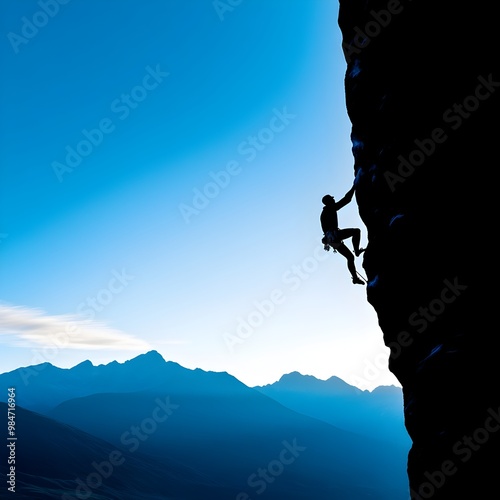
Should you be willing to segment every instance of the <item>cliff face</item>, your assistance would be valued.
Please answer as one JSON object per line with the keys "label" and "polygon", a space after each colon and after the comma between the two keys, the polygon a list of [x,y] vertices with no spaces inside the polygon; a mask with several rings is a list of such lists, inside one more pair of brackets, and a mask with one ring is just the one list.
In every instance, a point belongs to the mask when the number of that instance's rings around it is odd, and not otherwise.
{"label": "cliff face", "polygon": [[391,348],[389,367],[403,385],[405,423],[413,443],[408,459],[409,487],[412,499],[488,498],[498,493],[500,454],[500,379],[497,347],[496,299],[496,252],[492,220],[495,178],[492,173],[498,168],[500,77],[496,19],[493,3],[419,0],[340,0],[339,20],[347,66],[345,80],[347,110],[351,121],[357,204],[368,233],[368,245],[362,262],[368,279],[367,300],[376,310],[386,345]]}

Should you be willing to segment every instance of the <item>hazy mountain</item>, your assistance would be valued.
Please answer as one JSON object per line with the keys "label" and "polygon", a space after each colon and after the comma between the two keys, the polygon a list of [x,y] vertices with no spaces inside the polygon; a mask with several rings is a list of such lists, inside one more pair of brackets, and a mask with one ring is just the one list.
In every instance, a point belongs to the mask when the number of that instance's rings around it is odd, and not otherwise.
{"label": "hazy mountain", "polygon": [[362,434],[366,436],[392,441],[409,449],[411,442],[404,424],[402,389],[394,386],[384,386],[378,387],[372,391],[363,391],[346,383],[336,376],[324,381],[308,375],[302,375],[296,371],[281,377],[278,382],[254,388],[260,392],[276,400],[289,408],[304,414],[324,421],[343,429]]}
{"label": "hazy mountain", "polygon": [[[396,446],[338,429],[328,424],[293,411],[243,385],[238,393],[215,396],[195,387],[189,392],[180,391],[165,393],[140,392],[127,394],[99,394],[66,401],[48,413],[51,417],[79,428],[110,442],[118,448],[132,451],[136,449],[159,460],[176,460],[186,464],[218,482],[225,482],[250,494],[260,490],[260,485],[264,486],[268,497],[280,499],[279,491],[302,498],[320,498],[342,492],[341,498],[358,499],[370,498],[374,495],[384,499],[401,498],[406,485],[405,468],[405,457]],[[274,469],[280,477],[269,476],[269,482],[257,478],[258,471],[269,467],[274,461]],[[283,451],[287,449],[284,462],[280,461]],[[249,487],[248,481],[253,473],[254,479]],[[155,423],[155,413],[161,421]],[[169,413],[168,419],[162,420]]]}

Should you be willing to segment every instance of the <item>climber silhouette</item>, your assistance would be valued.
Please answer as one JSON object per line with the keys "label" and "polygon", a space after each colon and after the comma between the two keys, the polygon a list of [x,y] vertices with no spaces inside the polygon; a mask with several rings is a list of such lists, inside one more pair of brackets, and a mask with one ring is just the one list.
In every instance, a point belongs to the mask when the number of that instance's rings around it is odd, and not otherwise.
{"label": "climber silhouette", "polygon": [[364,284],[364,281],[358,277],[355,265],[355,258],[353,254],[343,242],[344,239],[351,238],[355,255],[358,256],[365,250],[360,247],[361,230],[357,228],[351,228],[339,229],[337,211],[347,205],[352,199],[355,188],[353,186],[340,201],[336,202],[333,196],[329,195],[325,195],[322,199],[324,206],[320,218],[321,225],[324,235],[322,240],[325,250],[329,250],[331,247],[347,259],[347,266],[351,275],[353,284]]}

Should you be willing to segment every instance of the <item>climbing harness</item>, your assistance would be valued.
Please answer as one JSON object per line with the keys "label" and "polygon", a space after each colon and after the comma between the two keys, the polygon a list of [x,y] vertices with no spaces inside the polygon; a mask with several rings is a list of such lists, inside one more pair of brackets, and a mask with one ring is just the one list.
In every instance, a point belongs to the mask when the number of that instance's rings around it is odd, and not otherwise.
{"label": "climbing harness", "polygon": [[322,239],[322,243],[324,244],[324,250],[329,252],[330,248],[332,248],[334,253],[337,253],[336,247],[337,248],[344,242],[338,238],[337,232],[336,230],[334,231],[327,231]]}

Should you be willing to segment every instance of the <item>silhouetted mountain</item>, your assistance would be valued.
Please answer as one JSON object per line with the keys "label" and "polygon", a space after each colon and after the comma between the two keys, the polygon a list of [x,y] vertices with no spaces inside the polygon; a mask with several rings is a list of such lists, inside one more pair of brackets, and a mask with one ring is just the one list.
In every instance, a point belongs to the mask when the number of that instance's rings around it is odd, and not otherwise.
{"label": "silhouetted mountain", "polygon": [[[234,497],[238,492],[213,481],[178,463],[163,460],[161,463],[140,453],[130,453],[96,437],[18,406],[16,412],[16,426],[18,430],[15,453],[16,486],[11,498],[26,499],[44,499],[73,500],[83,498],[106,500],[153,500],[161,498],[167,500],[197,500],[201,498],[220,499]],[[6,453],[10,451],[4,445],[0,467],[1,473],[6,475],[8,466]],[[7,405],[0,402],[0,413],[6,422]]]}
{"label": "silhouetted mountain", "polygon": [[[14,386],[18,388],[18,404],[28,409],[42,413],[69,399],[105,392],[116,393],[160,389],[173,384],[178,388],[186,388],[194,385],[209,386],[212,391],[219,389],[225,392],[231,391],[231,385],[240,384],[235,378],[221,373],[186,369],[171,361],[166,362],[157,351],[151,351],[121,363],[114,361],[108,364],[95,366],[89,361],[85,361],[69,369],[58,368],[49,363],[20,368],[0,375],[0,382],[6,387]],[[6,400],[6,395],[0,395],[0,400]]]}
{"label": "silhouetted mountain", "polygon": [[296,371],[281,377],[279,381],[275,383],[254,388],[260,392],[274,399],[289,408],[304,414],[324,421],[343,429],[370,437],[376,436],[380,439],[389,441],[402,446],[408,451],[411,441],[404,426],[403,409],[403,396],[400,388],[393,386],[378,387],[372,391],[363,391],[346,383],[338,377],[332,377],[324,381],[308,375],[302,375]]}
{"label": "silhouetted mountain", "polygon": [[220,493],[218,500],[237,498],[234,491],[248,494],[249,499],[265,491],[267,499],[304,500],[330,498],[357,500],[373,499],[398,500],[407,496],[405,459],[401,447],[389,442],[345,431],[325,422],[292,410],[257,390],[248,387],[229,374],[186,369],[175,363],[164,361],[158,353],[151,352],[126,362],[95,366],[88,362],[63,370],[49,365],[37,370],[25,386],[18,383],[22,379],[20,370],[1,375],[0,379],[5,386],[17,385],[18,404],[40,407],[40,392],[48,398],[44,414],[54,420],[78,429],[108,443],[125,454],[144,457],[171,471],[172,463],[181,464],[229,490]]}

